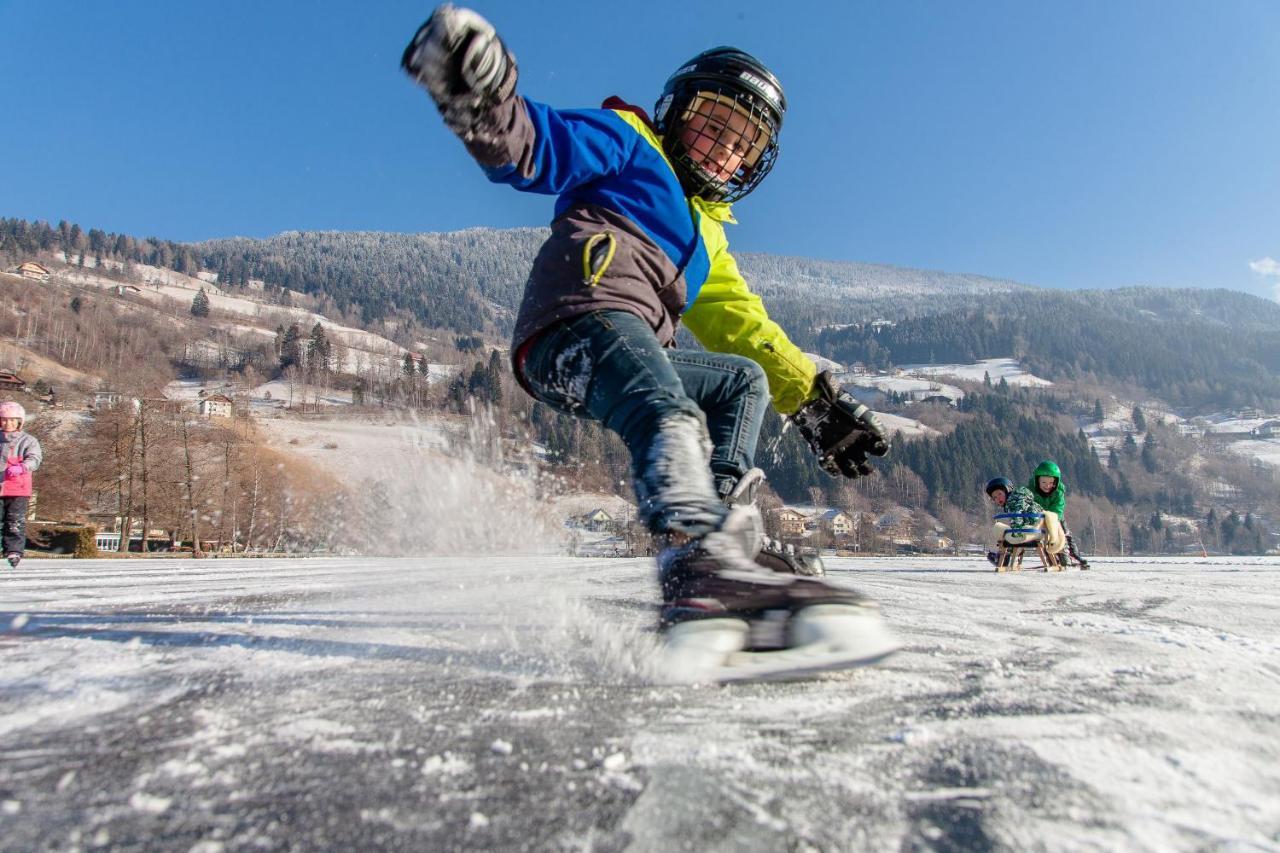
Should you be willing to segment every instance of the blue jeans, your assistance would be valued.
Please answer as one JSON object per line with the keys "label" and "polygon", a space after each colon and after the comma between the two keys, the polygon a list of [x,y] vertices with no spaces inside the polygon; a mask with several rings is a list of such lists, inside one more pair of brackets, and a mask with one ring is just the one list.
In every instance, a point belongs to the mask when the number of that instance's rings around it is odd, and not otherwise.
{"label": "blue jeans", "polygon": [[[633,481],[642,517],[653,533],[676,531],[698,536],[716,529],[727,512],[722,499],[753,463],[758,436],[769,399],[767,380],[761,367],[745,357],[699,351],[663,349],[645,320],[623,311],[598,311],[565,321],[543,332],[529,348],[523,366],[523,378],[537,399],[562,412],[599,421],[619,435],[631,453]],[[703,445],[710,438],[710,455]]]}

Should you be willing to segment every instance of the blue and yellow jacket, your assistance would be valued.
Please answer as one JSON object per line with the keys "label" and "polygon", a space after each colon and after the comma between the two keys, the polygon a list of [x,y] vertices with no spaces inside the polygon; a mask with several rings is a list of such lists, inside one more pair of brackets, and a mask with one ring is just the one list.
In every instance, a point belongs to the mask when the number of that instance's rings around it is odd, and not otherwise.
{"label": "blue and yellow jacket", "polygon": [[729,205],[686,196],[644,111],[611,97],[600,109],[557,110],[514,94],[492,108],[465,143],[491,180],[525,191],[558,196],[550,236],[535,259],[517,319],[512,352],[518,358],[523,346],[545,328],[565,319],[602,308],[628,311],[646,319],[663,345],[670,345],[681,320],[707,350],[745,356],[760,364],[767,374],[775,407],[784,414],[792,413],[813,396],[816,367],[769,317],[759,297],[751,292],[729,250],[723,225],[735,222]]}

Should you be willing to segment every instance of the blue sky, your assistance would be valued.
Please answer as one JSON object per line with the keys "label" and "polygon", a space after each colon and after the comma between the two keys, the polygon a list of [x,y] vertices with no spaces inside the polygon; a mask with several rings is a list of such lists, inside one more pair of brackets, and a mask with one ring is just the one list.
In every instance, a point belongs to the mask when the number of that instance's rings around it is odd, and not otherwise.
{"label": "blue sky", "polygon": [[[1272,296],[1280,280],[1280,3],[1273,0],[1021,2],[651,2],[624,4],[495,0],[475,6],[495,23],[521,64],[523,94],[562,107],[592,106],[614,93],[650,108],[667,74],[699,49],[726,43],[746,48],[774,67],[790,98],[779,164],[760,189],[736,207],[741,224],[729,233],[734,249],[979,273],[1053,287],[1108,287],[1135,284],[1226,287]],[[396,65],[402,48],[431,7],[407,2],[68,3],[0,0],[0,115],[0,216],[78,221],[86,227],[184,240],[314,229],[416,231],[546,224],[552,202],[489,185]]]}

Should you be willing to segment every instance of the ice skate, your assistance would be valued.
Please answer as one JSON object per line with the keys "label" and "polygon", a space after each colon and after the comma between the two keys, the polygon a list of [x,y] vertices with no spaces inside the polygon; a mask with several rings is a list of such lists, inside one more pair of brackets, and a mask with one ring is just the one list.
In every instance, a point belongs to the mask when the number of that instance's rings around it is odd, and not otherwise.
{"label": "ice skate", "polygon": [[875,604],[860,595],[819,581],[765,569],[752,560],[747,550],[754,508],[736,507],[720,530],[678,546],[670,546],[659,555],[660,578],[664,595],[661,622],[667,636],[663,667],[672,680],[687,682],[798,679],[818,673],[871,664],[894,652],[900,645],[888,631]]}
{"label": "ice skate", "polygon": [[5,558],[12,568],[16,568],[21,560],[22,558],[22,554],[16,552],[7,554]]}
{"label": "ice skate", "polygon": [[771,570],[788,574],[815,577],[825,576],[825,563],[819,555],[799,553],[793,546],[785,544],[765,536],[761,547],[755,558],[757,565]]}
{"label": "ice skate", "polygon": [[[758,512],[754,515],[756,522],[750,549],[758,566],[786,574],[812,576],[825,576],[825,566],[820,556],[799,554],[794,548],[767,536]],[[739,479],[724,500],[729,507],[742,506],[755,506],[758,492],[765,480],[765,474],[759,467],[751,469]]]}

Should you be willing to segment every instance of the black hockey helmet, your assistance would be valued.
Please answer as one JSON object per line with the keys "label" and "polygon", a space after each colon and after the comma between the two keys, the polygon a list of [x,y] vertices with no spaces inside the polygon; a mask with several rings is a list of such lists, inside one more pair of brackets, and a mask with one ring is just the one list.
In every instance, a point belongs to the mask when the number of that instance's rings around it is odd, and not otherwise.
{"label": "black hockey helmet", "polygon": [[985,489],[985,493],[989,498],[996,490],[1003,490],[1007,496],[1012,493],[1014,489],[1014,485],[1008,478],[1002,477],[997,477],[987,482]]}
{"label": "black hockey helmet", "polygon": [[[667,80],[654,112],[656,128],[663,138],[663,146],[686,193],[715,201],[734,202],[750,193],[772,168],[778,154],[778,139],[787,103],[779,80],[759,60],[738,48],[723,46],[704,51],[685,63]],[[709,150],[734,152],[727,161],[727,172],[717,173],[706,168]]]}

